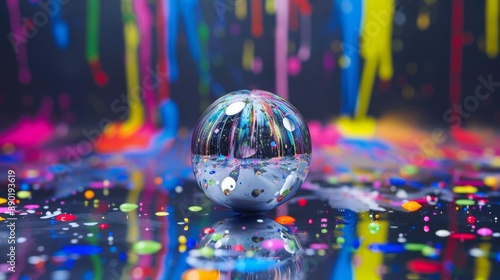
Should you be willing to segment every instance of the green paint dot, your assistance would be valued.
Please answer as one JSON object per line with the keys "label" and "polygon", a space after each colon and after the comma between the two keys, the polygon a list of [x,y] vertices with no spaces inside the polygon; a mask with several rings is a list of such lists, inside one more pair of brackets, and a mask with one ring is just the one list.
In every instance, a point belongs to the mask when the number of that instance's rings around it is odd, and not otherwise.
{"label": "green paint dot", "polygon": [[214,254],[214,250],[212,248],[208,247],[204,247],[200,249],[200,254],[205,257],[207,258],[211,258]]}
{"label": "green paint dot", "polygon": [[217,241],[221,239],[222,238],[222,234],[218,233],[214,233],[211,238],[212,241]]}
{"label": "green paint dot", "polygon": [[418,168],[412,165],[406,165],[402,167],[404,173],[405,173],[409,175],[414,175],[418,173]]}
{"label": "green paint dot", "polygon": [[29,191],[18,191],[17,193],[17,197],[21,199],[25,199],[30,197],[31,196],[31,192]]}
{"label": "green paint dot", "polygon": [[475,201],[474,200],[466,199],[459,199],[454,202],[458,205],[465,206],[474,205],[475,203]]}
{"label": "green paint dot", "polygon": [[421,251],[428,245],[423,244],[415,243],[408,243],[404,246],[407,251]]}
{"label": "green paint dot", "polygon": [[138,208],[138,205],[137,204],[129,203],[124,203],[120,205],[119,208],[122,212],[129,212],[134,210]]}
{"label": "green paint dot", "polygon": [[369,231],[371,234],[375,234],[379,232],[380,230],[380,224],[375,222],[371,222],[369,225]]}
{"label": "green paint dot", "polygon": [[157,252],[162,248],[161,244],[155,241],[147,240],[143,240],[145,241],[139,241],[134,243],[132,248],[134,252],[140,255],[144,255],[153,254]]}
{"label": "green paint dot", "polygon": [[427,245],[423,248],[422,249],[422,254],[427,257],[434,256],[436,255],[436,250],[432,247]]}
{"label": "green paint dot", "polygon": [[336,243],[339,244],[344,244],[345,242],[345,238],[343,236],[339,236],[338,238],[337,236]]}
{"label": "green paint dot", "polygon": [[327,233],[328,231],[328,230],[323,228],[322,230],[321,228],[321,233]]}
{"label": "green paint dot", "polygon": [[188,207],[188,210],[192,212],[198,212],[202,210],[202,207],[198,206],[192,206]]}

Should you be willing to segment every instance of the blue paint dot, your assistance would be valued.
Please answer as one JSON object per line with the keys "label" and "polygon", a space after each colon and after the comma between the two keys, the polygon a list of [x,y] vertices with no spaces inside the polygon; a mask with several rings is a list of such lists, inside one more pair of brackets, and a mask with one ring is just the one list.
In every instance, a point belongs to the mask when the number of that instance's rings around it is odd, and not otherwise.
{"label": "blue paint dot", "polygon": [[94,255],[99,254],[102,252],[102,248],[100,246],[90,245],[85,245],[81,244],[83,245],[68,245],[63,247],[62,250],[65,253],[70,254],[72,253],[80,255]]}
{"label": "blue paint dot", "polygon": [[211,174],[211,175],[217,172],[213,171],[210,171],[209,174]]}

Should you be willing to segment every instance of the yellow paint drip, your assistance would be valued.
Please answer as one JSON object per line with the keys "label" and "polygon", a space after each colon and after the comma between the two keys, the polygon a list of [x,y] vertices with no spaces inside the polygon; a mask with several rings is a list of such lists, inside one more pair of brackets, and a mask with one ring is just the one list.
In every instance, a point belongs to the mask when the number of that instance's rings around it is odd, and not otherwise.
{"label": "yellow paint drip", "polygon": [[453,188],[453,192],[461,194],[470,194],[477,193],[478,189],[476,187],[468,185],[469,186],[456,186]]}
{"label": "yellow paint drip", "polygon": [[484,252],[483,256],[479,257],[475,259],[474,278],[474,279],[479,280],[485,280],[490,279],[491,267],[491,262],[488,257],[490,252],[491,247],[491,243],[483,243],[479,244],[479,249],[480,249]]}
{"label": "yellow paint drip", "polygon": [[244,41],[243,49],[242,62],[242,66],[245,70],[249,71],[252,69],[254,57],[254,43],[252,39],[248,39]]}
{"label": "yellow paint drip", "polygon": [[378,222],[379,228],[377,234],[372,234],[370,231],[370,227],[371,219],[368,213],[359,214],[359,219],[360,221],[357,226],[357,230],[358,236],[363,238],[363,241],[360,246],[355,255],[355,259],[358,259],[362,264],[354,266],[354,275],[353,279],[372,279],[374,280],[381,279],[381,275],[378,271],[384,262],[384,254],[381,252],[375,252],[369,249],[369,244],[382,244],[387,242],[389,221],[383,220]]}
{"label": "yellow paint drip", "polygon": [[237,19],[242,20],[246,18],[247,14],[247,0],[237,0],[235,3],[235,14]]}
{"label": "yellow paint drip", "polygon": [[499,0],[486,0],[485,7],[485,40],[486,46],[485,50],[487,55],[491,58],[495,58],[498,56],[499,48],[499,11],[500,9]]}
{"label": "yellow paint drip", "polygon": [[364,68],[362,74],[356,113],[356,119],[362,119],[366,117],[376,73],[378,73],[380,79],[386,81],[392,79],[393,73],[391,48],[392,34],[392,21],[394,13],[394,0],[367,0],[365,3],[365,17],[361,35],[361,54],[365,60]]}
{"label": "yellow paint drip", "polygon": [[375,119],[368,117],[357,119],[351,119],[346,117],[342,117],[337,120],[336,125],[340,133],[344,136],[350,138],[360,138],[367,139],[371,138],[375,135],[376,123]]}
{"label": "yellow paint drip", "polygon": [[274,14],[276,10],[275,11],[276,7],[275,4],[275,0],[266,0],[265,5],[265,9],[266,13],[272,15],[270,14]]}

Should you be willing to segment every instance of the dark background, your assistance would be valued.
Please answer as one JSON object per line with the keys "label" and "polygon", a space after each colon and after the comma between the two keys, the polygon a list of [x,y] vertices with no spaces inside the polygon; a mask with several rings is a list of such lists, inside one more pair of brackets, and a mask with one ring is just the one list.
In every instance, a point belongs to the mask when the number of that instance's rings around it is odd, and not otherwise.
{"label": "dark background", "polygon": [[[5,127],[13,123],[24,113],[35,114],[43,96],[52,96],[55,101],[60,93],[65,92],[71,96],[72,109],[77,115],[73,125],[94,126],[104,117],[118,120],[118,114],[109,111],[111,102],[126,92],[122,19],[119,0],[101,1],[100,50],[102,66],[109,76],[108,86],[101,88],[94,83],[85,56],[85,20],[86,2],[74,0],[63,6],[63,18],[68,22],[70,31],[70,45],[68,50],[62,52],[56,48],[49,24],[39,29],[38,34],[27,43],[30,70],[32,74],[32,83],[24,86],[18,82],[16,57],[7,36],[10,31],[9,16],[4,0],[0,5],[0,127]],[[394,25],[393,39],[403,41],[403,50],[393,52],[394,76],[388,89],[383,91],[376,81],[369,111],[370,116],[380,117],[388,113],[408,114],[413,111],[421,124],[434,125],[445,125],[443,114],[449,107],[449,76],[451,1],[438,1],[433,5],[426,5],[425,1],[403,0],[398,3],[407,20],[403,26]],[[340,113],[340,69],[337,65],[331,73],[324,72],[322,62],[323,55],[333,42],[341,40],[339,32],[329,33],[324,29],[331,16],[332,1],[313,1],[312,28],[312,49],[311,58],[302,64],[302,72],[297,76],[289,76],[290,100],[306,118],[326,121]],[[264,36],[255,40],[255,53],[262,58],[264,65],[263,71],[257,75],[241,69],[241,56],[244,39],[251,38],[249,17],[239,22],[229,10],[224,14],[226,34],[221,40],[210,34],[211,72],[226,92],[244,88],[258,88],[274,92],[274,32],[275,16],[264,13]],[[492,73],[493,80],[500,80],[500,57],[490,60],[482,50],[484,34],[484,1],[465,1],[465,32],[475,40],[470,44],[463,47],[462,100],[469,95],[473,95],[479,74],[485,77]],[[193,127],[200,114],[198,83],[199,77],[187,47],[183,22],[180,26],[177,52],[180,70],[178,81],[170,85],[171,96],[179,106],[182,125]],[[465,124],[486,124],[499,127],[500,121],[500,90],[496,90],[467,120]],[[211,29],[218,19],[212,0],[202,1],[202,14]],[[416,23],[417,17],[421,9],[429,9],[431,16],[431,24],[427,30],[419,30]],[[21,17],[29,17],[42,8],[27,1],[21,0]],[[403,83],[397,82],[405,80],[415,89],[414,98],[406,99],[402,94]],[[237,22],[241,27],[241,33],[235,37],[228,34],[228,25]],[[409,63],[415,63],[419,69],[415,75],[408,75],[405,69]],[[300,43],[299,31],[291,31],[288,39]],[[216,54],[221,54],[224,60],[222,64],[214,66],[213,59]],[[422,88],[425,84],[433,86],[432,94],[423,92]],[[54,121],[60,121],[60,111],[55,105]],[[209,100],[214,100],[219,96],[212,92]],[[240,80],[234,78],[233,72],[241,74]],[[153,0],[150,7],[154,9]]]}

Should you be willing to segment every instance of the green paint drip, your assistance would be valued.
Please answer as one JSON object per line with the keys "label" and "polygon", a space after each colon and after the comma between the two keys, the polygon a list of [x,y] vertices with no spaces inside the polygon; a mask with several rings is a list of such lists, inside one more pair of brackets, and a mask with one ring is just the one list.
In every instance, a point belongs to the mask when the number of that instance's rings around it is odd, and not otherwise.
{"label": "green paint drip", "polygon": [[120,205],[119,208],[122,212],[129,212],[134,210],[138,208],[138,205],[137,204],[129,203],[124,203]]}
{"label": "green paint drip", "polygon": [[145,241],[139,241],[134,243],[132,248],[134,252],[140,255],[146,255],[153,254],[157,252],[162,248],[161,244],[155,241],[147,240],[143,240]]}

